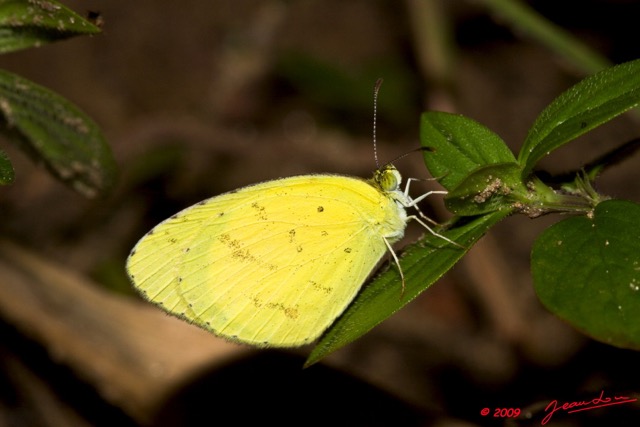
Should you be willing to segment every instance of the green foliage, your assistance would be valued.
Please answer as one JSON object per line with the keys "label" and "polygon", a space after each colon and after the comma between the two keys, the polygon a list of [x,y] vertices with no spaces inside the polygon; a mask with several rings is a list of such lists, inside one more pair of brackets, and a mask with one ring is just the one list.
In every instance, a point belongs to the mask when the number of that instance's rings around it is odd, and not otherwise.
{"label": "green foliage", "polygon": [[550,104],[540,115],[534,123],[517,158],[523,169],[522,173],[524,178],[531,172],[541,158],[558,148],[622,113],[638,105],[640,98],[640,61],[637,60],[606,69],[592,76],[585,79],[565,92]]}
{"label": "green foliage", "polygon": [[548,228],[537,240],[532,251],[532,270],[536,292],[542,302],[547,308],[585,333],[601,341],[619,346],[640,349],[640,226],[640,205],[628,201],[610,200],[598,204],[591,216],[580,216],[568,218]]}
{"label": "green foliage", "polygon": [[[532,173],[541,158],[640,103],[640,59],[606,69],[582,81],[558,97],[542,112],[533,125],[518,156],[514,156],[500,137],[480,124],[463,116],[439,112],[423,113],[421,125],[421,137],[426,165],[430,171],[449,192],[444,201],[455,215],[449,227],[438,232],[462,246],[457,247],[432,234],[407,249],[400,262],[406,279],[404,296],[397,270],[391,269],[379,276],[360,293],[355,301],[321,339],[307,361],[309,365],[368,331],[431,285],[459,260],[474,243],[495,224],[510,214],[520,213],[533,217],[555,212],[576,214],[547,229],[535,244],[532,254],[532,272],[537,293],[547,308],[593,338],[616,346],[640,349],[640,206],[629,201],[611,200],[593,190],[592,181],[604,166],[600,161],[586,170],[577,172],[555,188]],[[601,159],[613,159],[620,150],[613,150],[616,155],[604,155]]]}
{"label": "green foliage", "polygon": [[75,190],[88,196],[93,196],[112,187],[115,175],[115,165],[103,136],[95,122],[67,100],[45,88],[16,75],[0,70],[0,110],[5,127],[3,132],[36,160],[42,161],[56,177],[70,184]]}
{"label": "green foliage", "polygon": [[13,167],[8,157],[4,151],[0,151],[0,185],[6,185],[12,183],[15,177],[15,173],[14,172]]}
{"label": "green foliage", "polygon": [[[77,107],[59,95],[22,77],[0,70],[0,131],[36,160],[45,164],[54,175],[87,197],[92,197],[109,190],[115,181],[116,167],[111,153],[97,124]],[[0,53],[38,46],[77,35],[99,33],[101,29],[53,0],[28,1],[24,0],[0,1]],[[0,184],[10,184],[13,180],[13,167],[4,152],[0,158]]]}
{"label": "green foliage", "polygon": [[34,1],[16,0],[0,0],[0,53],[4,53],[34,47],[38,47],[44,44],[78,35],[96,34],[100,32],[99,28],[59,3],[52,0],[38,0]]}
{"label": "green foliage", "polygon": [[457,187],[472,173],[483,167],[500,164],[516,164],[516,158],[498,135],[482,125],[464,116],[434,111],[423,113],[420,131],[420,137],[424,145],[434,149],[429,152],[425,152],[425,163],[430,171],[447,190],[451,191]]}

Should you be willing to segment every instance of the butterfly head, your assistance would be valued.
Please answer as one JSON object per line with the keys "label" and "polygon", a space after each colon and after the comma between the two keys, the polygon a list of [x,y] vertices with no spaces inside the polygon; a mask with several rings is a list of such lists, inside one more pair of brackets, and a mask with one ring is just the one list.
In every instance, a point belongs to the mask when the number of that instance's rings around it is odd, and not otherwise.
{"label": "butterfly head", "polygon": [[402,179],[401,175],[394,165],[388,164],[378,169],[374,174],[373,179],[373,183],[378,187],[384,192],[394,192],[398,190],[400,186]]}

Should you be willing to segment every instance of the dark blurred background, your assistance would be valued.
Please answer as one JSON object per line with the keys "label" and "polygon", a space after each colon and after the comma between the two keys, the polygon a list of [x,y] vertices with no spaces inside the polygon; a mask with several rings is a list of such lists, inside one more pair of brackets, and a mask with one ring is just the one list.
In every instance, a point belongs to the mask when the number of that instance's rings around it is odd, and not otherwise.
{"label": "dark blurred background", "polygon": [[[429,109],[464,113],[495,131],[517,152],[533,120],[551,100],[590,72],[535,40],[479,1],[407,0],[176,1],[152,0],[98,2],[76,0],[63,3],[81,14],[98,10],[104,20],[103,35],[82,37],[0,57],[0,66],[52,89],[76,103],[100,124],[122,170],[115,192],[99,200],[87,200],[60,184],[8,143],[3,144],[15,165],[16,183],[2,189],[0,263],[1,279],[16,285],[16,293],[0,295],[16,303],[0,314],[0,426],[180,425],[270,422],[287,425],[435,425],[439,426],[540,425],[547,403],[590,400],[601,395],[640,396],[639,354],[592,341],[544,310],[535,296],[529,272],[529,252],[536,235],[559,218],[509,218],[493,230],[441,281],[369,334],[311,368],[301,370],[308,348],[290,352],[254,351],[224,342],[144,304],[133,293],[124,270],[125,257],[138,239],[155,224],[196,201],[248,184],[295,174],[330,172],[368,177],[375,168],[372,146],[372,89],[376,78],[383,77],[378,119],[379,157],[385,162],[418,147],[419,114]],[[637,29],[640,2],[619,0],[526,1],[543,16],[616,64],[640,57]],[[639,135],[638,121],[627,114],[558,151],[542,163],[552,173],[566,172]],[[571,414],[557,413],[547,426],[637,426],[640,405],[636,403]],[[606,173],[598,182],[601,193],[639,201],[637,155]],[[429,177],[418,154],[396,163],[404,176]],[[448,218],[441,199],[434,197],[423,208],[439,221]],[[524,415],[516,419],[493,418],[495,408],[518,408]],[[408,241],[415,240],[422,230],[409,226]],[[429,181],[422,191],[438,185]]]}

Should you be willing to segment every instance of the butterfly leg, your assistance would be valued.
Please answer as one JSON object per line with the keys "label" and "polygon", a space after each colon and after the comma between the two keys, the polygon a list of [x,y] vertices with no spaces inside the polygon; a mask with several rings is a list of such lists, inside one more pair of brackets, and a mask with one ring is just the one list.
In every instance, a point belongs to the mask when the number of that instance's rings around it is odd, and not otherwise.
{"label": "butterfly leg", "polygon": [[[403,192],[406,197],[409,197],[409,192],[410,186],[412,182],[423,181],[429,181],[433,179],[431,179],[430,179],[408,178],[405,187],[404,192]],[[419,201],[432,194],[447,194],[447,190],[436,190],[425,193],[415,200]]]}
{"label": "butterfly leg", "polygon": [[[425,222],[421,220],[422,219],[417,216],[413,215],[407,217],[407,220],[414,220],[424,227],[427,231],[433,235],[446,241],[456,246],[461,248],[466,249],[465,247],[454,241],[440,234],[435,231]],[[419,209],[418,212],[420,212]]]}
{"label": "butterfly leg", "polygon": [[404,294],[405,290],[405,280],[403,272],[397,256],[394,251],[392,246],[386,237],[383,236],[383,239],[390,253],[393,258],[396,265],[397,265],[398,269],[401,279],[402,284],[401,297],[401,299]]}
{"label": "butterfly leg", "polygon": [[405,199],[404,207],[413,207],[421,218],[413,214],[406,219],[412,219],[420,224],[433,235],[461,248],[465,248],[465,247],[446,237],[434,231],[425,221],[426,221],[436,226],[440,225],[437,222],[430,218],[422,212],[417,204],[421,201],[433,194],[439,194],[446,195],[448,192],[444,190],[433,190],[425,193],[414,199],[409,196],[409,188],[412,181],[420,181],[420,179],[414,178],[408,178],[407,181],[404,192]]}
{"label": "butterfly leg", "polygon": [[441,194],[446,195],[448,191],[440,190],[436,190],[425,193],[413,200],[409,195],[409,189],[411,182],[416,181],[425,181],[420,179],[414,178],[408,178],[403,194],[404,194],[404,199],[406,202],[405,207],[411,207],[415,208],[419,215],[425,220],[436,226],[440,225],[434,220],[430,218],[421,211],[417,205],[421,201],[431,195],[436,194]]}

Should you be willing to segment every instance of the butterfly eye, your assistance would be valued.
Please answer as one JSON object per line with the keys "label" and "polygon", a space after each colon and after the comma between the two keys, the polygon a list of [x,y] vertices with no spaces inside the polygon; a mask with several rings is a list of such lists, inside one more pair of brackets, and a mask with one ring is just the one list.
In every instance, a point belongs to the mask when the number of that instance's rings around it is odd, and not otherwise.
{"label": "butterfly eye", "polygon": [[398,189],[401,181],[401,176],[397,169],[394,166],[390,165],[380,170],[376,174],[375,179],[382,190],[386,192],[390,191],[394,191]]}

